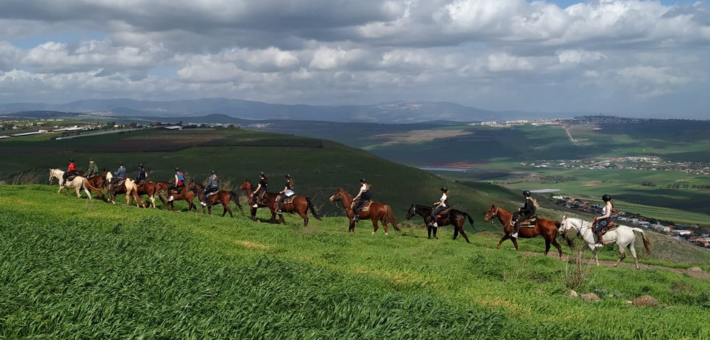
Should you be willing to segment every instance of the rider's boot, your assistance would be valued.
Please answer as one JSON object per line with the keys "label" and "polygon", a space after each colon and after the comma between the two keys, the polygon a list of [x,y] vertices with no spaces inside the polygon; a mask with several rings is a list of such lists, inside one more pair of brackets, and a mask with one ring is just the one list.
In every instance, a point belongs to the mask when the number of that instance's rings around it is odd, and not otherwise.
{"label": "rider's boot", "polygon": [[203,207],[206,207],[207,205],[205,201],[202,201],[201,204]]}
{"label": "rider's boot", "polygon": [[598,240],[597,239],[597,244],[595,246],[598,248],[600,248],[604,246],[603,242],[603,238],[601,232],[597,233],[596,233]]}

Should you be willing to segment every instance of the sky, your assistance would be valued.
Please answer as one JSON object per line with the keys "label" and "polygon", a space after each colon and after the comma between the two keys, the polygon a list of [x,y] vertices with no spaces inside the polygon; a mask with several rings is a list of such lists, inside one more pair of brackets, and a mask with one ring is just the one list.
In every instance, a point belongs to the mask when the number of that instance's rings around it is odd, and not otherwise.
{"label": "sky", "polygon": [[581,112],[646,117],[710,118],[710,2],[675,1],[599,0],[582,1],[468,0],[220,0],[3,0],[0,4],[0,103],[32,102],[63,103],[82,99],[127,98],[142,100],[167,100],[221,97],[287,104],[335,105],[370,104],[394,101],[446,101],[489,110],[549,112]]}

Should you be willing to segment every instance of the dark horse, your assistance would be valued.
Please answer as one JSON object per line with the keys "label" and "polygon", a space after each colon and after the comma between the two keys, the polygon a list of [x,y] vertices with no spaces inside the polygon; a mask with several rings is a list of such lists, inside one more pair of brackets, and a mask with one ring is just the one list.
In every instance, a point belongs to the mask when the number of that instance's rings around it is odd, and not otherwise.
{"label": "dark horse", "polygon": [[[474,229],[473,220],[469,214],[465,212],[453,209],[452,209],[444,216],[440,216],[437,220],[438,227],[442,227],[448,225],[452,225],[455,227],[453,239],[455,240],[460,233],[469,244],[470,242],[465,232],[464,227],[466,218]],[[432,207],[428,206],[411,204],[405,219],[409,220],[416,215],[421,216],[426,222],[429,218],[433,209]],[[428,238],[431,238],[433,230],[434,237],[438,239],[436,233],[438,228],[433,227],[427,224]]]}
{"label": "dark horse", "polygon": [[[205,201],[204,196],[204,187],[198,183],[192,182],[191,184],[195,189],[199,200],[202,202],[204,201],[207,205],[208,212],[211,216],[211,208],[213,205],[222,204],[224,209],[222,216],[223,218],[228,211],[231,217],[233,217],[232,211],[229,207],[229,200],[233,201],[237,206],[239,210],[243,212],[243,208],[239,202],[239,198],[237,193],[233,191],[220,190],[207,197],[206,201]],[[203,215],[206,208],[203,205]]]}
{"label": "dark horse", "polygon": [[[282,208],[282,212],[295,213],[299,214],[304,219],[304,226],[308,225],[309,219],[307,215],[309,209],[314,218],[321,221],[321,219],[317,214],[311,201],[310,198],[300,195],[296,195],[289,204],[288,199],[284,202]],[[261,189],[261,192],[257,194],[257,205],[260,207],[268,207],[272,215],[270,223],[276,223],[276,212],[278,208],[278,200],[280,195],[277,193],[267,192]],[[251,208],[251,215],[253,220],[256,220],[256,212],[257,208],[253,208],[254,203],[251,199],[254,192],[252,183],[248,180],[246,180],[239,186],[240,190],[244,191],[249,201],[248,202]],[[283,224],[286,224],[282,213],[279,217],[279,221]]]}
{"label": "dark horse", "polygon": [[[199,211],[193,202],[195,195],[195,191],[191,190],[186,186],[182,187],[177,193],[172,193],[168,192],[168,188],[171,183],[160,181],[155,183],[156,189],[156,193],[161,201],[165,206],[169,206],[174,213],[174,206],[173,202],[179,200],[185,200],[188,204],[188,211],[190,211],[194,208],[196,213]],[[165,191],[167,196],[173,195],[174,201],[169,201],[161,195],[161,191]]]}
{"label": "dark horse", "polygon": [[[379,228],[378,221],[382,222],[385,231],[385,235],[388,235],[388,221],[392,224],[396,231],[402,231],[397,225],[390,206],[378,202],[372,201],[367,211],[359,211],[357,216],[361,219],[371,219],[373,226],[372,234],[374,235]],[[351,195],[346,192],[340,187],[333,196],[329,197],[331,202],[340,201],[346,210],[346,214],[349,219],[349,231],[355,232],[355,223],[353,220],[355,216],[355,212],[353,211],[354,203]]]}
{"label": "dark horse", "polygon": [[[533,227],[521,227],[519,231],[519,238],[533,238],[537,236],[544,236],[546,246],[545,255],[547,255],[552,243],[558,250],[560,259],[562,259],[562,249],[560,245],[556,240],[561,223],[556,221],[541,218],[537,218],[537,221]],[[509,236],[514,232],[514,225],[511,224],[512,214],[504,209],[491,204],[491,205],[484,218],[485,222],[492,221],[497,217],[504,227],[505,235],[501,238],[497,248],[500,249],[501,245],[505,240],[510,238],[514,244],[517,252],[518,248],[517,239]]]}

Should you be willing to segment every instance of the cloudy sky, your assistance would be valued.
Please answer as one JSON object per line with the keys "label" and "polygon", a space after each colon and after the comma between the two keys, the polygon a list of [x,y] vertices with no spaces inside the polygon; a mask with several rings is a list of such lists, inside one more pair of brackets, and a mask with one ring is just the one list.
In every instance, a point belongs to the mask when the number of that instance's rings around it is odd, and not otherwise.
{"label": "cloudy sky", "polygon": [[492,110],[567,111],[644,116],[672,116],[710,119],[710,6],[709,2],[610,0],[571,1],[475,0],[37,0],[1,0],[0,5],[0,103],[25,102],[63,103],[78,99],[101,98],[123,98],[162,100],[221,97],[291,104],[359,104],[404,100],[447,101]]}

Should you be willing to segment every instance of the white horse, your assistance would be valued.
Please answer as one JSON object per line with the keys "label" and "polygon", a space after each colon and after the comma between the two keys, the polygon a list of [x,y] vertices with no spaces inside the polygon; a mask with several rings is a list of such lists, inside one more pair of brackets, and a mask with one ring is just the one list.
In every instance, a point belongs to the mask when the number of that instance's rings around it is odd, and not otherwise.
{"label": "white horse", "polygon": [[[129,178],[124,179],[124,184],[126,188],[126,204],[130,206],[131,200],[131,194],[136,202],[137,207],[143,206],[143,208],[147,207],[138,194],[137,185]],[[113,176],[109,170],[106,175],[106,182],[111,183]],[[110,202],[115,204],[114,197],[115,195],[109,193],[109,197]],[[111,184],[109,184],[109,190],[111,190]]]}
{"label": "white horse", "polygon": [[[620,225],[614,230],[608,231],[602,238],[602,243],[606,245],[616,243],[618,247],[620,255],[615,267],[626,257],[624,248],[628,247],[635,261],[636,269],[640,269],[637,255],[635,249],[635,236],[634,232],[639,232],[642,237],[646,253],[650,255],[650,249],[651,243],[642,229]],[[577,218],[563,217],[559,231],[566,234],[571,231],[584,240],[592,252],[597,265],[599,265],[597,254],[596,239],[596,235],[593,230],[592,223]],[[585,248],[583,247],[579,252],[583,252]]]}
{"label": "white horse", "polygon": [[89,189],[94,191],[100,193],[100,189],[93,187],[88,181],[85,177],[75,176],[74,179],[65,181],[63,176],[65,172],[59,169],[55,169],[49,168],[49,183],[52,184],[54,178],[58,179],[59,185],[59,189],[57,193],[60,194],[62,190],[67,189],[75,189],[77,197],[81,197],[80,191],[82,188],[87,195],[88,199],[92,199]]}

